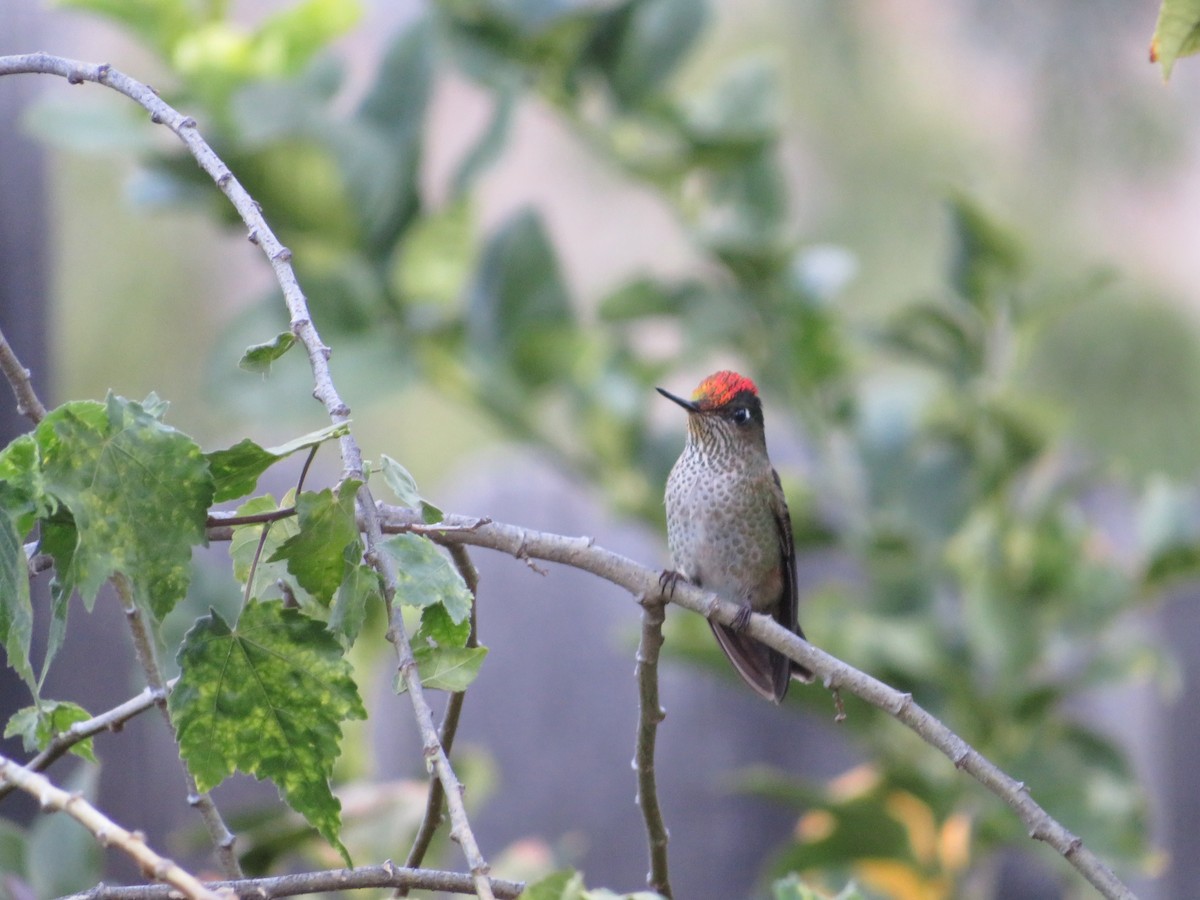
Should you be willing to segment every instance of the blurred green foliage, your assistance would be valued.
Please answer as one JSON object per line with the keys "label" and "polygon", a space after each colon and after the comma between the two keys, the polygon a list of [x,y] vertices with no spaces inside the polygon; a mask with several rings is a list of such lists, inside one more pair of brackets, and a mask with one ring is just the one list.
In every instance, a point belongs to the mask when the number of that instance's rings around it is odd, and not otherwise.
{"label": "blurred green foliage", "polygon": [[[661,522],[661,490],[680,437],[655,428],[654,385],[703,374],[710,361],[734,358],[759,381],[775,423],[792,410],[809,454],[803,466],[784,467],[800,555],[835,550],[849,574],[805,598],[804,627],[822,647],[914,695],[997,764],[1025,781],[1051,813],[1078,827],[1091,847],[1128,865],[1146,854],[1146,810],[1127,761],[1108,739],[1072,716],[1080,694],[1139,675],[1169,679],[1169,663],[1121,622],[1165,584],[1198,570],[1200,534],[1187,493],[1147,471],[1183,475],[1194,458],[1190,434],[1155,458],[1163,392],[1194,409],[1200,374],[1195,338],[1168,309],[1132,310],[1100,280],[1083,275],[1064,288],[1038,275],[1024,242],[965,195],[952,195],[944,286],[931,297],[892,297],[891,312],[864,325],[837,302],[855,266],[849,251],[800,241],[781,157],[780,88],[774,68],[756,59],[730,59],[696,91],[677,91],[674,79],[709,22],[706,4],[689,0],[437,2],[395,35],[361,99],[347,100],[340,63],[321,49],[351,26],[357,5],[308,0],[245,30],[230,21],[223,3],[72,1],[121,23],[163,59],[174,77],[168,98],[190,111],[289,246],[321,331],[343,363],[372,377],[427,384],[593,481],[622,512]],[[856,782],[815,786],[778,773],[752,772],[745,785],[805,809],[795,842],[779,852],[778,872],[815,870],[841,883],[849,873],[883,896],[953,896],[962,877],[999,847],[1026,839],[1016,817],[908,733],[850,701],[849,726],[871,766]],[[485,235],[476,218],[477,180],[503,155],[517,102],[543,103],[625,178],[654,191],[674,212],[702,262],[675,280],[638,274],[585,311],[563,277],[552,232],[535,209],[523,209]],[[492,98],[491,121],[457,164],[449,198],[434,206],[422,190],[423,138],[433,85],[448,71],[470,79]],[[159,202],[193,202],[229,222],[232,214],[183,151],[145,149],[141,197]],[[1119,491],[1139,520],[1134,539],[1118,541],[1092,511],[1103,491]],[[267,342],[284,322],[274,295],[233,329],[233,340]],[[680,622],[668,646],[719,667],[705,628]],[[1122,338],[1139,329],[1170,355],[1150,360]],[[677,337],[674,359],[649,350],[647,334]],[[1109,479],[1108,450],[1133,478],[1124,484]],[[827,704],[814,690],[802,702]],[[288,348],[262,350],[271,361]]]}

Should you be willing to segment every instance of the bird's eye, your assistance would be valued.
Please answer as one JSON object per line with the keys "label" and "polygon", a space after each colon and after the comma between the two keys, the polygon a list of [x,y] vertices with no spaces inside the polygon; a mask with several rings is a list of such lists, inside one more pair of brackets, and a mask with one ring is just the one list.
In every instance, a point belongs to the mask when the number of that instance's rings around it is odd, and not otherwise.
{"label": "bird's eye", "polygon": [[746,425],[751,419],[751,413],[749,409],[743,407],[735,410],[732,415],[733,421],[739,425]]}

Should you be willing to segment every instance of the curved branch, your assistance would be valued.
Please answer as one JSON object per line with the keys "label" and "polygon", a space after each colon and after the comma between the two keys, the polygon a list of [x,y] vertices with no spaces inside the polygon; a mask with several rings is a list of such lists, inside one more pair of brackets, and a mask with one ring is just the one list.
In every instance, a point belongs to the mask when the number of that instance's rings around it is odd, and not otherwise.
{"label": "curved branch", "polygon": [[[1025,784],[1010,777],[907,695],[810,644],[765,615],[752,614],[747,633],[810,669],[832,690],[846,690],[897,719],[1008,804],[1027,827],[1030,838],[1047,843],[1070,862],[1103,896],[1112,900],[1135,900],[1135,895],[1098,856],[1085,847],[1081,839],[1048,814],[1031,796]],[[440,543],[478,545],[510,554],[519,559],[534,558],[568,565],[591,573],[620,586],[637,598],[661,596],[660,571],[649,569],[629,559],[595,545],[594,539],[543,533],[492,521],[469,529],[462,526],[479,522],[474,517],[446,516],[446,532],[429,535]],[[733,625],[741,607],[680,581],[669,601],[723,624]],[[385,531],[402,532],[424,525],[420,512],[381,504]]]}
{"label": "curved branch", "polygon": [[192,875],[170,860],[159,855],[148,846],[142,833],[128,831],[108,818],[77,793],[71,793],[55,786],[46,777],[22,767],[6,757],[0,756],[0,783],[10,783],[34,797],[44,810],[57,810],[65,812],[89,830],[102,846],[115,845],[135,860],[144,874],[167,885],[184,896],[196,900],[224,900],[221,895],[204,886]]}
{"label": "curved branch", "polygon": [[[208,882],[206,887],[217,890],[232,889],[238,897],[272,898],[373,888],[419,889],[442,892],[469,894],[474,892],[474,881],[471,875],[437,870],[398,867],[389,861],[380,865],[226,881]],[[171,889],[161,885],[116,886],[99,885],[89,891],[71,896],[63,900],[168,900],[172,895]],[[490,884],[496,897],[506,900],[518,897],[525,888],[522,882],[493,879]]]}

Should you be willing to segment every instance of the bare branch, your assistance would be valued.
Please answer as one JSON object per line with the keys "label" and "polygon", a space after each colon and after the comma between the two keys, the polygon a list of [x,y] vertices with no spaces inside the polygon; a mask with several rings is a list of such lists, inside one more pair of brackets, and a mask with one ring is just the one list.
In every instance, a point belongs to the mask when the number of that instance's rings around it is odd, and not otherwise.
{"label": "bare branch", "polygon": [[34,797],[44,810],[65,812],[88,829],[102,846],[116,846],[135,860],[144,874],[195,900],[225,900],[222,895],[205,887],[192,875],[170,860],[159,855],[148,846],[140,833],[128,831],[105,816],[77,793],[70,793],[55,786],[44,776],[22,767],[0,755],[0,782],[10,783]]}
{"label": "bare branch", "polygon": [[0,332],[0,369],[12,388],[16,400],[18,413],[27,417],[36,425],[45,417],[47,411],[38,398],[32,386],[30,371],[22,365],[1,330]]}
{"label": "bare branch", "polygon": [[[373,888],[423,889],[433,891],[466,894],[474,893],[474,881],[470,875],[429,869],[401,868],[388,861],[380,865],[228,881],[208,882],[207,887],[215,889],[232,889],[238,896],[262,899]],[[167,900],[172,895],[169,888],[157,885],[135,886],[109,886],[101,885],[84,893],[73,895],[63,900]],[[518,897],[524,889],[524,883],[493,878],[491,886],[495,896],[504,900]]]}
{"label": "bare branch", "polygon": [[[1083,842],[1035,802],[1024,784],[1011,778],[913,700],[911,695],[902,693],[813,646],[768,617],[754,613],[747,628],[748,634],[806,666],[832,690],[846,690],[899,720],[1012,807],[1033,839],[1043,841],[1065,857],[1103,896],[1112,900],[1134,900],[1135,895]],[[535,558],[567,565],[592,573],[624,588],[637,598],[660,594],[660,573],[595,545],[591,538],[541,533],[502,523],[492,522],[473,529],[449,529],[432,537],[441,543],[481,546],[507,553],[519,559]],[[721,624],[733,625],[741,607],[681,581],[669,600]],[[380,506],[386,531],[402,531],[419,519],[419,513],[398,507]],[[447,516],[444,525],[453,526],[476,522],[473,517]]]}
{"label": "bare branch", "polygon": [[663,897],[671,898],[667,853],[669,837],[658,800],[655,765],[655,751],[657,728],[666,715],[659,702],[658,679],[658,659],[663,642],[662,627],[665,620],[666,599],[657,593],[642,598],[642,630],[637,652],[636,675],[639,687],[639,721],[633,766],[637,774],[638,789],[637,798],[646,826],[651,868],[647,878],[647,885]]}

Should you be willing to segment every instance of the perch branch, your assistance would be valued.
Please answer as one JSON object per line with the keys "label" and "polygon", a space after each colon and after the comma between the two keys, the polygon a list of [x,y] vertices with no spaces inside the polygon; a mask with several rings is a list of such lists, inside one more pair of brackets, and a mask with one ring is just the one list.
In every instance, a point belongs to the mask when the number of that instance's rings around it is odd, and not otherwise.
{"label": "perch branch", "polygon": [[45,777],[20,766],[13,761],[0,755],[0,782],[10,783],[34,797],[45,810],[65,812],[89,830],[102,846],[116,846],[135,860],[145,875],[166,884],[186,897],[198,900],[225,900],[224,896],[207,888],[192,875],[170,860],[159,855],[147,845],[142,834],[126,830],[109,819],[77,793],[71,793],[55,786]]}
{"label": "perch branch", "polygon": [[[290,319],[290,329],[307,353],[314,382],[313,396],[324,406],[332,422],[339,424],[349,421],[350,409],[336,391],[329,366],[331,351],[320,339],[291,263],[292,253],[276,238],[257,203],[199,133],[194,119],[175,110],[149,87],[106,64],[92,64],[41,53],[0,57],[0,75],[27,73],[60,75],[71,83],[94,82],[112,88],[146,108],[153,122],[167,126],[185,145],[201,169],[210,176],[237,211],[248,230],[248,237],[267,257],[282,291]],[[357,503],[366,544],[365,558],[380,573],[390,611],[388,636],[397,648],[399,666],[432,768],[445,787],[453,827],[451,836],[460,842],[474,878],[478,895],[485,900],[493,896],[487,874],[488,869],[469,826],[461,796],[462,788],[438,739],[431,712],[424,695],[403,621],[391,602],[395,591],[397,574],[390,556],[378,546],[382,539],[375,504],[366,483],[361,452],[352,434],[348,433],[339,439],[344,476],[361,482]]]}
{"label": "perch branch", "polygon": [[[746,633],[811,669],[831,689],[848,691],[900,721],[1007,803],[1026,826],[1030,837],[1044,842],[1066,858],[1104,897],[1113,900],[1135,900],[1135,894],[1083,842],[1036,803],[1025,785],[1009,776],[913,700],[912,696],[898,691],[817,648],[765,616],[753,614]],[[493,549],[521,559],[534,558],[571,566],[591,573],[620,586],[639,598],[660,595],[659,572],[595,545],[593,539],[534,532],[521,527],[492,522],[470,529],[458,527],[478,520],[472,517],[446,516],[446,531],[430,536],[444,545],[465,544]],[[670,601],[722,624],[733,625],[741,607],[681,581]],[[386,531],[402,532],[422,521],[419,512],[397,507],[381,506]]]}
{"label": "perch branch", "polygon": [[[470,875],[437,870],[396,867],[391,861],[375,866],[327,870],[278,876],[211,882],[207,883],[208,888],[233,890],[237,896],[262,899],[375,888],[401,888],[465,894],[474,893],[474,881]],[[171,888],[159,885],[121,886],[100,885],[86,892],[73,895],[63,900],[169,900],[172,896]],[[524,883],[493,878],[491,883],[495,896],[504,900],[518,897],[524,889]]]}
{"label": "perch branch", "polygon": [[636,656],[636,675],[639,687],[639,720],[633,765],[637,775],[637,801],[645,821],[650,857],[650,870],[647,877],[647,886],[667,899],[673,896],[669,881],[668,852],[669,836],[658,800],[655,765],[655,749],[658,726],[666,716],[659,702],[658,673],[658,660],[663,641],[662,627],[665,620],[666,599],[657,593],[642,598],[642,630]]}

